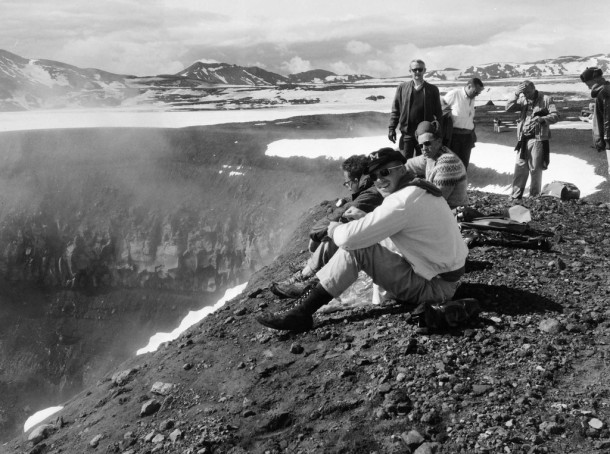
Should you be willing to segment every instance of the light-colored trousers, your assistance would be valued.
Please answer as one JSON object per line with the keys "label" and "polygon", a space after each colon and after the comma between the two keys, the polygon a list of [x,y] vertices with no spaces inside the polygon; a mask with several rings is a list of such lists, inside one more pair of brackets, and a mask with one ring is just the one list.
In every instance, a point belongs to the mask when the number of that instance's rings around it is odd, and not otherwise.
{"label": "light-colored trousers", "polygon": [[371,277],[374,283],[384,288],[402,302],[417,304],[425,301],[440,303],[451,299],[457,289],[459,282],[449,282],[437,277],[427,280],[416,274],[410,264],[400,255],[378,244],[369,247],[350,251],[339,248],[329,261],[317,274],[320,283],[328,293],[334,297],[338,297],[353,283],[357,280],[359,271],[363,271]]}
{"label": "light-colored trousers", "polygon": [[543,160],[544,156],[543,151],[543,143],[534,139],[530,139],[527,144],[526,159],[521,159],[519,150],[516,151],[516,160],[513,179],[512,198],[519,199],[523,197],[524,192],[528,177],[531,177],[530,184],[530,190],[529,195],[532,197],[537,196],[541,193],[542,174],[544,165]]}

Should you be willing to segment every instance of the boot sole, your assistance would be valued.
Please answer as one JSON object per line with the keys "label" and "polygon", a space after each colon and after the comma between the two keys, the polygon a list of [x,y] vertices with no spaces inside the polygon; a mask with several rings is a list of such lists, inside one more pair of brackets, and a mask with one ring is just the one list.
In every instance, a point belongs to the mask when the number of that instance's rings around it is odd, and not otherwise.
{"label": "boot sole", "polygon": [[298,326],[289,326],[291,327],[284,326],[280,326],[272,321],[267,319],[262,316],[258,316],[254,318],[258,323],[266,327],[277,330],[281,330],[297,332],[304,332],[310,330],[313,326],[313,321],[309,324],[305,326],[302,325]]}
{"label": "boot sole", "polygon": [[272,293],[282,299],[288,298],[295,299],[300,297],[306,292],[304,291],[303,291],[299,293],[289,294],[282,291],[277,287],[277,284],[273,283],[269,288]]}

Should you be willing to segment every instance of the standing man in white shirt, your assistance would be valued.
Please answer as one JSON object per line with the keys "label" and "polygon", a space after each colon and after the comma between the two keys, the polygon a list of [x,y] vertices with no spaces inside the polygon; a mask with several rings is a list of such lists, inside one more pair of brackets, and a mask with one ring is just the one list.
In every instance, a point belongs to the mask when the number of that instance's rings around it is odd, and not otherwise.
{"label": "standing man in white shirt", "polygon": [[449,149],[455,153],[462,161],[467,170],[471,153],[476,141],[476,135],[474,130],[475,98],[484,90],[484,83],[478,78],[471,78],[464,87],[454,89],[445,94],[442,99],[446,105],[450,107],[453,126],[451,139],[448,145]]}

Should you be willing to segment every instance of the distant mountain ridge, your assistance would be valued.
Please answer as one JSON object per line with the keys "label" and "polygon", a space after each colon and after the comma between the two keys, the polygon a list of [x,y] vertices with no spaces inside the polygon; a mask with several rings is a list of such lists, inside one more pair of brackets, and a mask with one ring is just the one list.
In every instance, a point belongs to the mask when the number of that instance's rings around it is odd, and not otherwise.
{"label": "distant mountain ridge", "polygon": [[262,85],[276,85],[280,83],[287,83],[288,78],[262,69],[258,67],[244,67],[223,63],[212,63],[197,62],[175,75],[191,79],[195,79],[214,84],[245,85],[259,86]]}
{"label": "distant mountain ridge", "polygon": [[49,103],[65,104],[78,93],[80,97],[78,105],[100,105],[98,97],[103,91],[105,102],[101,105],[119,105],[125,91],[128,87],[126,81],[133,76],[120,75],[96,69],[84,69],[60,62],[49,60],[26,59],[10,52],[0,49],[0,110],[20,110],[30,107],[42,107],[40,100],[45,99]]}
{"label": "distant mountain ridge", "polygon": [[483,80],[511,78],[532,78],[566,76],[577,76],[587,67],[595,66],[601,68],[606,74],[610,69],[610,54],[597,54],[588,57],[570,56],[565,56],[526,63],[503,63],[497,62],[471,66],[463,70],[451,69],[430,71],[426,77],[441,80],[465,79],[473,77],[478,77]]}
{"label": "distant mountain ridge", "polygon": [[175,75],[177,76],[200,80],[205,82],[218,84],[262,86],[295,83],[321,84],[328,83],[349,83],[361,80],[372,79],[372,77],[367,75],[338,75],[330,71],[319,69],[312,70],[286,76],[280,75],[263,69],[258,67],[245,67],[224,63],[209,63],[198,61]]}
{"label": "distant mountain ridge", "polygon": [[[271,72],[256,66],[245,67],[226,63],[213,63],[198,61],[176,74],[147,76],[116,74],[93,68],[82,68],[56,61],[40,59],[28,59],[0,49],[0,111],[26,110],[43,108],[96,107],[126,105],[144,105],[154,103],[171,106],[201,106],[206,104],[210,107],[223,108],[229,101],[223,98],[221,105],[209,95],[228,90],[229,86],[247,86],[257,89],[276,86],[279,90],[292,88],[296,85],[316,85],[316,89],[367,82],[387,85],[390,81],[361,74],[338,75],[328,70],[316,69],[286,76]],[[428,71],[425,76],[432,81],[449,81],[478,77],[484,80],[507,78],[577,76],[585,67],[598,66],[606,73],[610,71],[610,54],[598,54],[587,57],[565,56],[526,63],[501,63],[497,62],[468,67],[464,69],[452,68]],[[243,108],[247,102],[251,107],[292,103],[311,103],[317,100],[308,98],[288,100],[279,94],[272,99],[249,97],[249,101],[235,100],[232,107]],[[393,77],[392,84],[397,82]]]}

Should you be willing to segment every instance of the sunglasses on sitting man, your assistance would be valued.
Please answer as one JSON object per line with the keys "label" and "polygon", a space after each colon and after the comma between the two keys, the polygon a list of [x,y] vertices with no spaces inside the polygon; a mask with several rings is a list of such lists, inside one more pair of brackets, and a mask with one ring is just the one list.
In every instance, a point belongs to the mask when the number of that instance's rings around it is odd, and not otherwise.
{"label": "sunglasses on sitting man", "polygon": [[399,166],[390,167],[388,168],[382,169],[377,172],[371,172],[369,175],[372,181],[375,181],[381,177],[386,177],[390,174],[392,169],[401,168],[399,167],[404,167],[403,165],[399,165]]}
{"label": "sunglasses on sitting man", "polygon": [[344,181],[342,184],[344,187],[349,188],[350,188],[353,183],[355,183],[359,182],[359,179],[357,178],[355,178],[348,181]]}

